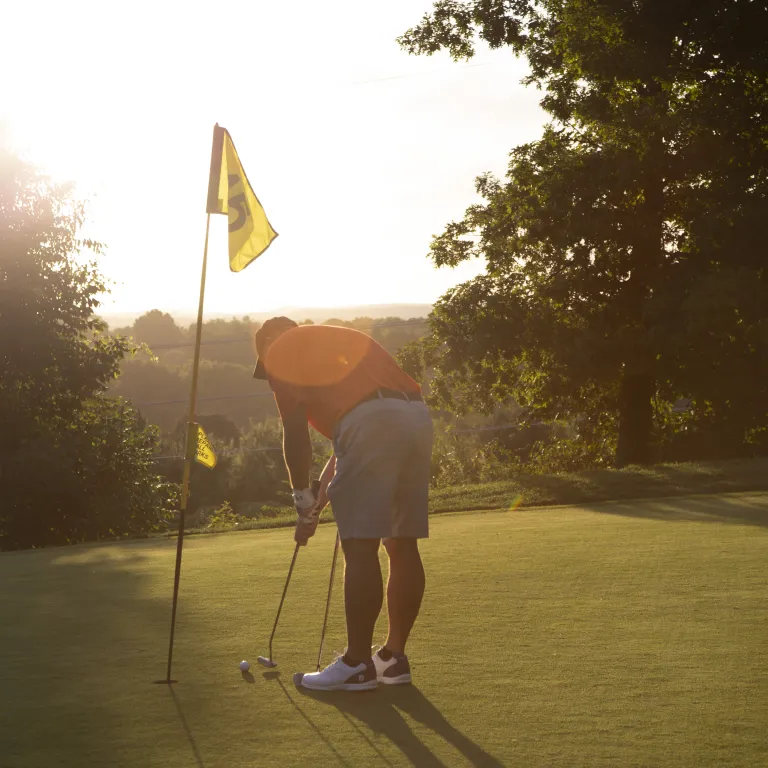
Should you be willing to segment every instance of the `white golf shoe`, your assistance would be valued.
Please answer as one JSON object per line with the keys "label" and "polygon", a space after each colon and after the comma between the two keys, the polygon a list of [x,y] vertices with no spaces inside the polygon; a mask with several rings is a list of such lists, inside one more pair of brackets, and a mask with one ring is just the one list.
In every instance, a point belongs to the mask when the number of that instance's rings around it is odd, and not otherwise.
{"label": "white golf shoe", "polygon": [[372,660],[352,667],[343,662],[343,657],[339,656],[334,662],[320,672],[308,673],[301,676],[300,683],[303,687],[313,690],[335,690],[352,691],[369,690],[377,687],[377,673]]}

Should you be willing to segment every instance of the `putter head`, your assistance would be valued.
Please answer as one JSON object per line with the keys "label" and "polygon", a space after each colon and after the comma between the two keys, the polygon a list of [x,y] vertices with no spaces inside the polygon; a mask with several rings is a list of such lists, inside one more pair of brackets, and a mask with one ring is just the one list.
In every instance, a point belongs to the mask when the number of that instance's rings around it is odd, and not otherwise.
{"label": "putter head", "polygon": [[274,668],[277,666],[277,662],[266,658],[262,656],[257,657],[257,662],[261,665],[267,668]]}

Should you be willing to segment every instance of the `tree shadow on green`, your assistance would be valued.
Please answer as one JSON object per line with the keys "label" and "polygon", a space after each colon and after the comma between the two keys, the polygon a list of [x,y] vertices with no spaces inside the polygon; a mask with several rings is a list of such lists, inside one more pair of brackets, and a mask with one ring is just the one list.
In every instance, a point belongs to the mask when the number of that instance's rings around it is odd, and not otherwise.
{"label": "tree shadow on green", "polygon": [[768,490],[768,462],[764,459],[744,460],[714,463],[664,465],[644,467],[633,466],[622,469],[596,469],[558,474],[513,472],[508,480],[443,488],[432,492],[430,505],[433,513],[443,512],[514,508],[521,506],[578,505],[626,499],[647,499],[744,491]]}
{"label": "tree shadow on green", "polygon": [[[445,764],[418,738],[402,714],[407,715],[433,731],[456,749],[476,768],[503,768],[503,764],[451,724],[428,698],[414,685],[402,686],[381,686],[374,692],[352,694],[312,691],[300,686],[295,687],[298,694],[336,708],[386,764],[393,765],[355,720],[364,724],[373,732],[387,737],[413,765],[422,768],[445,768]],[[277,681],[297,709],[301,710],[281,681]]]}
{"label": "tree shadow on green", "polygon": [[604,503],[582,506],[583,509],[594,512],[643,519],[648,519],[671,522],[685,522],[745,525],[768,528],[768,499],[719,496],[701,496],[676,499],[667,499]]}
{"label": "tree shadow on green", "polygon": [[153,572],[146,567],[145,543],[120,545],[119,550],[98,545],[6,554],[0,560],[0,575],[5,587],[0,598],[0,658],[4,680],[0,712],[0,741],[3,745],[2,765],[37,768],[56,765],[91,766],[120,765],[148,758],[148,746],[138,742],[124,720],[133,700],[152,717],[166,721],[170,729],[177,720],[179,731],[168,744],[153,745],[152,753],[177,748],[181,735],[185,733],[197,766],[204,766],[200,752],[174,692],[169,691],[177,709],[169,708],[163,686],[154,686],[152,681],[165,673],[166,636],[170,615],[170,585],[167,599],[151,595]]}

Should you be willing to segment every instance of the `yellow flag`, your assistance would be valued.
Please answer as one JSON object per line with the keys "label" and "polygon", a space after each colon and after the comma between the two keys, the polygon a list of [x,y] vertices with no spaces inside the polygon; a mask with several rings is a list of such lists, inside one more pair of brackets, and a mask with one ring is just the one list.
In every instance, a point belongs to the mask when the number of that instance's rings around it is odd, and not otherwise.
{"label": "yellow flag", "polygon": [[207,214],[229,214],[229,258],[231,271],[240,272],[265,251],[277,235],[267,219],[266,214],[247,179],[236,150],[228,131],[217,124],[214,131],[208,193]]}
{"label": "yellow flag", "polygon": [[216,466],[217,460],[214,450],[201,425],[196,424],[196,433],[197,443],[195,456],[195,460],[199,463],[211,469]]}

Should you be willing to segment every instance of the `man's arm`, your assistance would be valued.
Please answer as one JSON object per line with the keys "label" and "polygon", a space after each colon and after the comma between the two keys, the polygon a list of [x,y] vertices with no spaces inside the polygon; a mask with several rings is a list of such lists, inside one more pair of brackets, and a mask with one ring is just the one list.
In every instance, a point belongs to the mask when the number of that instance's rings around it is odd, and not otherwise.
{"label": "man's arm", "polygon": [[312,459],[312,449],[306,412],[304,406],[298,406],[282,416],[283,428],[283,447],[284,457],[292,488],[301,490],[309,488]]}

